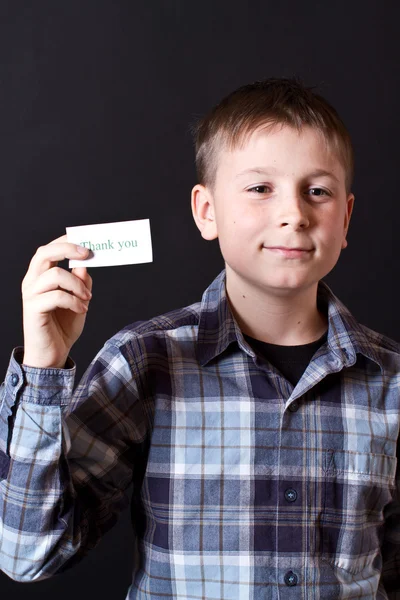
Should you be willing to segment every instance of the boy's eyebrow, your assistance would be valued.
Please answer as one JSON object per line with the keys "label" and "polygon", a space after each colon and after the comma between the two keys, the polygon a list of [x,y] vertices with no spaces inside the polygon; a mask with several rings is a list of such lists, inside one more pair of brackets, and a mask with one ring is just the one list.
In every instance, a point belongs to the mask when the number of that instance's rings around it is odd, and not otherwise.
{"label": "boy's eyebrow", "polygon": [[[246,174],[253,173],[263,175],[267,175],[276,174],[277,170],[273,167],[270,167],[267,169],[260,167],[253,167],[255,168],[250,168],[243,171],[236,175],[235,178],[236,179]],[[333,172],[322,169],[316,169],[307,175],[308,177],[312,177],[325,176],[330,177],[338,182],[340,181]]]}

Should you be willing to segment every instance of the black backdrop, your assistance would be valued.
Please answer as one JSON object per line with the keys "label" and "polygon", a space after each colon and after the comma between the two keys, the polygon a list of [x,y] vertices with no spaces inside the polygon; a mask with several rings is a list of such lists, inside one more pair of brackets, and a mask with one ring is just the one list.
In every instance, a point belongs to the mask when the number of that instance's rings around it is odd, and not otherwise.
{"label": "black backdrop", "polygon": [[[321,93],[338,109],[352,136],[356,153],[355,204],[347,246],[327,282],[361,322],[395,339],[400,339],[398,304],[399,142],[399,38],[397,28],[396,2],[365,1],[361,2],[261,1],[122,0],[0,1],[0,133],[2,234],[0,366],[5,374],[12,348],[22,343],[20,284],[35,248],[65,233],[65,226],[135,219],[150,218],[155,262],[150,264],[93,269],[94,293],[84,334],[71,352],[78,365],[78,378],[106,339],[129,322],[149,317],[199,300],[204,289],[223,267],[217,241],[205,242],[197,231],[190,212],[190,191],[196,181],[189,125],[235,87],[264,77],[300,75],[308,85],[317,85]],[[127,511],[95,551],[71,571],[40,583],[19,584],[0,574],[0,596],[7,599],[124,599],[131,577],[132,537]]]}

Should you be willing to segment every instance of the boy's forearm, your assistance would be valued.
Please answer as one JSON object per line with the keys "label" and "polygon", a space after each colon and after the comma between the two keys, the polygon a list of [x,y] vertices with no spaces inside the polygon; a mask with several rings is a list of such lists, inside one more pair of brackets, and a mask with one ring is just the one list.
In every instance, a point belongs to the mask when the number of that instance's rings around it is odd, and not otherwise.
{"label": "boy's forearm", "polygon": [[[44,578],[57,571],[60,565],[60,555],[76,552],[75,547],[68,548],[64,541],[72,538],[73,516],[68,514],[74,510],[70,484],[65,474],[60,471],[63,455],[62,410],[71,398],[74,376],[74,370],[66,375],[55,370],[24,369],[21,365],[21,349],[15,349],[1,390],[0,411],[0,446],[2,454],[2,468],[0,490],[0,568],[10,577],[19,581],[30,581]],[[49,553],[49,544],[54,547]]]}
{"label": "boy's forearm", "polygon": [[[7,374],[0,402],[0,447],[9,463],[0,481],[0,568],[14,580],[29,581],[43,579],[72,566],[100,541],[102,536],[115,522],[118,514],[128,503],[127,488],[132,479],[133,466],[121,457],[130,442],[121,436],[121,420],[118,413],[118,397],[130,372],[128,363],[112,349],[106,349],[98,361],[94,360],[73,395],[74,369],[38,369],[21,366],[13,355]],[[92,431],[86,422],[92,415],[96,415],[96,431]],[[126,418],[126,432],[141,430],[135,427]],[[124,391],[122,401],[134,404],[135,400]],[[114,361],[118,362],[118,373],[107,368]],[[113,407],[112,411],[104,407],[107,402]]]}

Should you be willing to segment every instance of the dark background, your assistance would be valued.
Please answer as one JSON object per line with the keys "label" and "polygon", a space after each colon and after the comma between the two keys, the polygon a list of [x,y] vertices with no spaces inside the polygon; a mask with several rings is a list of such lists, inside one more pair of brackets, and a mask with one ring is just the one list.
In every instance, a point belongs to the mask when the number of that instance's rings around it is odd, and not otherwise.
{"label": "dark background", "polygon": [[[356,153],[355,204],[348,239],[349,243],[333,272],[324,279],[362,323],[399,341],[400,319],[398,308],[399,144],[399,44],[397,3],[377,1],[349,2],[304,2],[155,0],[139,2],[124,0],[0,1],[0,134],[2,234],[1,243],[1,331],[0,366],[5,374],[12,348],[22,344],[20,284],[36,248],[65,233],[65,226],[146,218],[150,218],[155,262],[142,265],[92,269],[94,293],[84,333],[72,352],[80,376],[104,341],[129,322],[147,318],[196,301],[223,266],[217,242],[203,241],[191,217],[190,192],[196,180],[189,125],[236,87],[265,77],[300,75],[308,85],[314,85],[336,107],[351,133]],[[19,584],[0,574],[0,596],[8,600],[124,599],[131,579],[132,537],[127,511],[114,529],[82,563],[71,571],[44,582]]]}

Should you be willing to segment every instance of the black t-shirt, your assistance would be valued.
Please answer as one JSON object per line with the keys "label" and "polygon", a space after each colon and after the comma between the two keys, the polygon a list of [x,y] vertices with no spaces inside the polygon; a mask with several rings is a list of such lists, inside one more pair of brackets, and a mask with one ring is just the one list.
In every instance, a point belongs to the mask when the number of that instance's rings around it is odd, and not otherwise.
{"label": "black t-shirt", "polygon": [[328,330],[317,340],[308,344],[293,346],[286,346],[267,343],[253,338],[245,334],[244,337],[249,344],[258,355],[272,363],[293,386],[295,386],[306,369],[311,359],[321,345],[325,343],[327,339]]}

